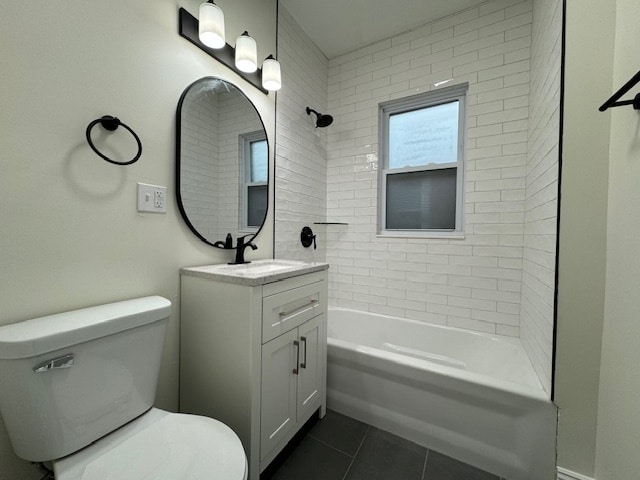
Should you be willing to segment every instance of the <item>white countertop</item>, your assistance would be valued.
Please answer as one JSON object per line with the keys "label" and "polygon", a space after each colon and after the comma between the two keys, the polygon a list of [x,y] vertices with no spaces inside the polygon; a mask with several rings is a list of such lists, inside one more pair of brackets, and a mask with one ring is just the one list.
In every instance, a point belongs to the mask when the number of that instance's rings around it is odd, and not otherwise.
{"label": "white countertop", "polygon": [[255,260],[250,263],[237,265],[225,264],[218,264],[183,268],[179,271],[183,275],[195,276],[224,282],[250,286],[255,286],[270,283],[291,277],[329,269],[329,263],[307,262],[278,259]]}

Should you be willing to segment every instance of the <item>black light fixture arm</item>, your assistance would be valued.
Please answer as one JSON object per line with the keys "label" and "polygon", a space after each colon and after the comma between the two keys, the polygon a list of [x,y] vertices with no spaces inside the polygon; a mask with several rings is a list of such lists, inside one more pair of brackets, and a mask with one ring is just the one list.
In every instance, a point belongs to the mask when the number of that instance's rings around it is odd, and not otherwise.
{"label": "black light fixture arm", "polygon": [[618,101],[621,97],[637,84],[640,83],[640,70],[634,76],[617,91],[604,103],[599,107],[599,111],[603,112],[609,108],[628,105],[632,105],[635,110],[640,110],[640,93],[635,96],[633,100],[628,100]]}

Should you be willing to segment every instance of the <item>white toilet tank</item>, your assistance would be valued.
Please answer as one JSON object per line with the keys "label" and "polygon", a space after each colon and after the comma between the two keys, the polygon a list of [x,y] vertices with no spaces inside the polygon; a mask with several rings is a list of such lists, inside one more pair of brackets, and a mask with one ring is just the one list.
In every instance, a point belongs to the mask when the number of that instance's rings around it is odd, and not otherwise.
{"label": "white toilet tank", "polygon": [[76,451],[109,433],[148,410],[154,401],[167,321],[171,310],[171,301],[159,296],[150,296],[38,318],[0,327],[0,411],[16,454],[28,461],[45,461],[60,458]]}

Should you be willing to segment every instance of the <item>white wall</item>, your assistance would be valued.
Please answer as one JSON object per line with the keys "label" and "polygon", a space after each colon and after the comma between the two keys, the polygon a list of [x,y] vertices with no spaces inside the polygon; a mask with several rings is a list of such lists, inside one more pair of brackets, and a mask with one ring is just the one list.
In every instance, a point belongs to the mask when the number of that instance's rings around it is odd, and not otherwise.
{"label": "white wall", "polygon": [[[315,116],[306,114],[306,106],[322,113],[326,112],[328,61],[294,20],[282,4],[279,9],[278,42],[278,56],[283,71],[283,88],[278,93],[277,101],[276,156],[276,199],[275,257],[309,261],[324,261],[327,242],[324,226],[313,223],[326,221],[326,194],[327,170],[326,157],[327,129],[315,129]],[[317,235],[317,249],[301,247],[300,232],[304,226],[309,226]]]}
{"label": "white wall", "polygon": [[[628,106],[614,109],[604,114],[611,117],[611,132],[609,152],[609,186],[608,193],[606,286],[600,379],[597,440],[596,445],[596,477],[601,480],[638,478],[640,470],[640,457],[637,452],[640,436],[640,376],[638,372],[640,345],[640,297],[637,292],[640,278],[640,257],[638,253],[638,240],[640,233],[640,112]],[[635,0],[617,0],[613,71],[613,92],[627,82],[640,69],[640,62],[638,21],[640,17],[640,4]],[[640,93],[640,87],[635,87],[623,99],[631,98]]]}
{"label": "white wall", "polygon": [[527,156],[524,240],[520,334],[523,345],[545,389],[550,393],[552,380],[556,246],[557,215],[558,209],[560,86],[562,49],[562,0],[534,0],[533,8],[532,54]]}
{"label": "white wall", "polygon": [[[333,303],[342,306],[403,316],[418,320],[517,337],[520,333],[520,314],[528,127],[532,2],[495,0],[331,60],[329,64],[329,110],[337,119],[329,129],[328,146],[328,220],[348,222],[348,227],[334,227],[328,234],[327,260],[330,264],[330,296]],[[466,138],[464,240],[385,238],[376,237],[378,144],[377,131],[378,106],[380,102],[432,90],[435,82],[454,79],[446,85],[468,82],[468,134]]]}
{"label": "white wall", "polygon": [[[6,324],[46,314],[150,294],[164,295],[174,303],[162,365],[157,405],[171,409],[177,408],[178,385],[179,267],[228,261],[232,253],[212,249],[193,236],[178,214],[174,186],[175,118],[177,102],[184,88],[201,76],[218,75],[240,85],[261,112],[272,146],[274,137],[274,94],[264,95],[178,35],[177,2],[153,0],[95,2],[55,0],[43,3],[7,2],[0,3],[0,149],[0,324]],[[105,114],[116,115],[135,130],[143,143],[143,155],[137,163],[124,168],[106,163],[91,151],[84,138],[87,123]],[[228,35],[233,37],[247,28],[257,40],[261,59],[275,51],[275,0],[245,0],[224,5]],[[31,465],[16,458],[0,422],[0,480],[36,479],[41,477]],[[166,215],[136,213],[136,185],[137,181],[168,186],[168,206]],[[255,259],[272,256],[272,216],[257,241],[259,249],[249,254]],[[122,128],[102,142],[125,155],[131,150]],[[185,0],[180,4],[196,14],[199,1]]]}

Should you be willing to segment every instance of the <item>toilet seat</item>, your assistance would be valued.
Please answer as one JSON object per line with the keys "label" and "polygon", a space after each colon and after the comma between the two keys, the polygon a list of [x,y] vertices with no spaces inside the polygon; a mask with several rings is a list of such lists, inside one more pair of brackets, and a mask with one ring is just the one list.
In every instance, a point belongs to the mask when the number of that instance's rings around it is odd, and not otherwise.
{"label": "toilet seat", "polygon": [[53,463],[56,480],[171,480],[194,479],[221,480],[247,480],[247,461],[241,442],[235,433],[222,422],[203,416],[170,413],[153,408],[140,417],[82,450]]}

